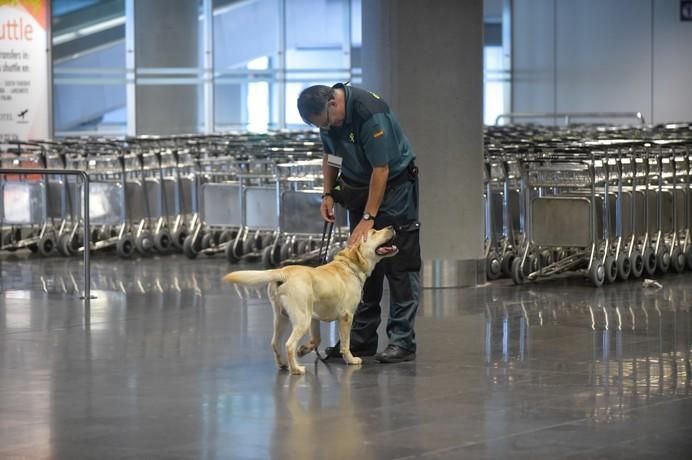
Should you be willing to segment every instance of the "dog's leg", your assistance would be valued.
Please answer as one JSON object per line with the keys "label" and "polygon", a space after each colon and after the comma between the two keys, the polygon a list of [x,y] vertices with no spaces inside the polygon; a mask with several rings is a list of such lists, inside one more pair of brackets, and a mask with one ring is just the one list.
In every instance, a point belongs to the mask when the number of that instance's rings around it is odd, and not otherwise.
{"label": "dog's leg", "polygon": [[362,359],[358,357],[353,356],[350,351],[350,333],[353,319],[353,315],[349,313],[346,313],[339,318],[340,350],[345,362],[348,364],[352,364],[356,365],[362,363]]}
{"label": "dog's leg", "polygon": [[271,344],[274,354],[276,365],[279,369],[287,369],[288,367],[281,355],[280,342],[284,332],[288,321],[286,314],[282,310],[279,298],[276,291],[276,283],[270,283],[268,287],[268,295],[273,308],[273,321],[274,329]]}
{"label": "dog's leg", "polygon": [[320,321],[316,319],[312,319],[310,327],[310,341],[306,344],[301,346],[298,351],[298,357],[303,356],[313,351],[317,350],[321,342],[320,325]]}
{"label": "dog's leg", "polygon": [[312,302],[295,292],[292,296],[284,295],[280,295],[280,301],[290,318],[292,326],[292,331],[286,343],[288,363],[291,373],[296,374],[305,374],[305,366],[299,366],[296,357],[296,353],[299,342],[309,329],[312,317]]}
{"label": "dog's leg", "polygon": [[301,339],[308,331],[310,324],[310,318],[303,313],[291,317],[293,329],[286,343],[286,347],[289,367],[291,373],[300,375],[305,373],[305,366],[299,366],[296,357],[297,346]]}

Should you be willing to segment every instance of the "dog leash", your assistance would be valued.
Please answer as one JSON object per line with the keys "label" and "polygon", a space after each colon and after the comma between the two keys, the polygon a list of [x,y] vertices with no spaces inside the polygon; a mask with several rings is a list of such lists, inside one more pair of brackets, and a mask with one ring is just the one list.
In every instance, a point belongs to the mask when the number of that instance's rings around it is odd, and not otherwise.
{"label": "dog leash", "polygon": [[[334,227],[334,223],[325,221],[324,223],[322,236],[320,245],[319,258],[319,264],[321,265],[327,263],[328,252]],[[326,246],[325,243],[325,238],[326,240]]]}
{"label": "dog leash", "polygon": [[[319,265],[324,265],[327,261],[328,251],[333,231],[334,223],[330,222],[324,221],[322,236],[320,244],[319,257]],[[324,358],[318,349],[316,347],[314,351],[319,361],[327,364],[329,357],[325,354]],[[326,240],[326,246],[325,243],[325,238]]]}

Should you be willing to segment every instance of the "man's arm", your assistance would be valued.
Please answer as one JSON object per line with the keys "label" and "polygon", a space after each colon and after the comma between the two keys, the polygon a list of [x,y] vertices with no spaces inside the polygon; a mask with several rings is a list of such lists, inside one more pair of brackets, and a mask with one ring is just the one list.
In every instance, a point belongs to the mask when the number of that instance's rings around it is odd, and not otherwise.
{"label": "man's arm", "polygon": [[389,166],[386,165],[374,167],[370,179],[368,199],[364,210],[373,216],[376,216],[381,205],[385,192],[389,175]]}
{"label": "man's arm", "polygon": [[[323,156],[322,168],[323,172],[323,194],[330,193],[335,184],[338,171],[338,169],[329,165],[328,162],[328,154],[325,152]],[[335,222],[334,213],[334,202],[332,196],[323,196],[320,208],[320,213],[323,219],[327,222]]]}
{"label": "man's arm", "polygon": [[[373,217],[377,215],[385,193],[389,173],[389,169],[388,165],[374,167],[371,175],[369,189],[368,199],[364,211],[369,213]],[[367,240],[368,232],[374,227],[374,218],[367,220],[361,220],[356,226],[351,234],[349,241],[349,247],[361,240]]]}
{"label": "man's arm", "polygon": [[328,154],[325,152],[323,155],[322,167],[323,173],[323,193],[330,193],[335,184],[338,169],[329,165],[328,162]]}

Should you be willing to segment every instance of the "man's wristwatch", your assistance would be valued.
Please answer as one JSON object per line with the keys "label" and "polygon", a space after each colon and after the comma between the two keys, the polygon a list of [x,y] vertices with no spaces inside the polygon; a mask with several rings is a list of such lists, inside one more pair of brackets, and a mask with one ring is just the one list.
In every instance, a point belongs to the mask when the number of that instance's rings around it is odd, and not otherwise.
{"label": "man's wristwatch", "polygon": [[367,211],[363,213],[362,220],[368,221],[369,220],[374,220],[375,216],[373,216],[369,213]]}

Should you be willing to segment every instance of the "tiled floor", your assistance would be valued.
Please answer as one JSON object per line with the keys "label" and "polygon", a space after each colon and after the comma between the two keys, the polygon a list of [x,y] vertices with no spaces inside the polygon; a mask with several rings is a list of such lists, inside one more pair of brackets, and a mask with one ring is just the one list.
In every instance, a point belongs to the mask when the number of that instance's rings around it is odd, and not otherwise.
{"label": "tiled floor", "polygon": [[[79,260],[1,256],[0,273],[0,458],[187,459],[254,459],[513,458],[692,458],[691,320],[692,274],[665,276],[661,290],[645,289],[636,281],[595,289],[575,278],[516,288],[507,280],[476,289],[425,290],[417,321],[418,357],[416,362],[385,366],[370,360],[358,368],[335,362],[323,363],[308,355],[308,375],[297,377],[275,369],[269,344],[272,312],[262,291],[239,291],[219,281],[228,267],[220,258],[189,261],[181,256],[127,262],[104,256],[95,257],[93,268],[94,299],[86,312],[78,298],[82,272]],[[324,324],[323,335],[328,345],[335,339],[335,328]]]}

